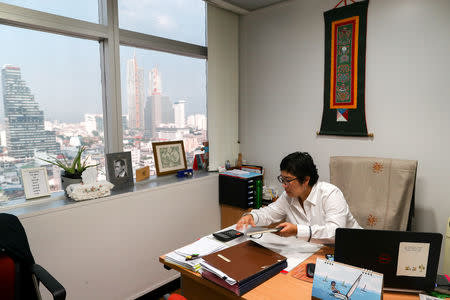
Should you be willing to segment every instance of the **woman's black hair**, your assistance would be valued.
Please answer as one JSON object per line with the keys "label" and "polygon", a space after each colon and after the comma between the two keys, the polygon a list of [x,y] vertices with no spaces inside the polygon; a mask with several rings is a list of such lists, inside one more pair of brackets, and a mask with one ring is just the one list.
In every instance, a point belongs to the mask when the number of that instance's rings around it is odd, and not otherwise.
{"label": "woman's black hair", "polygon": [[288,155],[281,161],[280,166],[280,171],[285,171],[293,175],[298,179],[300,183],[304,182],[306,176],[309,176],[310,178],[308,185],[312,187],[317,183],[319,177],[316,165],[315,165],[311,156],[306,152],[295,152]]}

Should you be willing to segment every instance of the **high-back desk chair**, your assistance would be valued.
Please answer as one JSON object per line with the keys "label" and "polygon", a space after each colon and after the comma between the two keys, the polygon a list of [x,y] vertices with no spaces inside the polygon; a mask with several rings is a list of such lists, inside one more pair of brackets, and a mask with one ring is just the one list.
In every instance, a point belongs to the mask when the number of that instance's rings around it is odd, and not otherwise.
{"label": "high-back desk chair", "polygon": [[352,213],[360,225],[366,229],[397,230],[411,230],[412,217],[414,212],[414,194],[417,165],[417,160],[405,160],[385,158],[346,156],[335,156],[330,158],[330,179],[331,183],[339,187],[343,193],[348,203]]}
{"label": "high-back desk chair", "polygon": [[66,292],[63,286],[49,273],[42,267],[35,262],[29,246],[25,230],[19,220],[16,216],[4,213],[0,213],[0,299],[5,300],[41,300],[39,288],[39,283],[42,283],[51,294],[55,300],[64,300],[66,296]]}

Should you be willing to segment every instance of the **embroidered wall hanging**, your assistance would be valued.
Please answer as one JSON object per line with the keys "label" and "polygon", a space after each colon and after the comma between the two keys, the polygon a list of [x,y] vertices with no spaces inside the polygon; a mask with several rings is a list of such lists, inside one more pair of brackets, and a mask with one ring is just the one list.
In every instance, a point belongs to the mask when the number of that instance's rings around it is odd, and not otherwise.
{"label": "embroidered wall hanging", "polygon": [[368,0],[329,10],[324,13],[325,27],[325,73],[324,96],[324,106],[320,131],[318,134],[323,135],[364,136],[373,136],[373,134],[368,134],[365,115],[365,68],[367,13]]}

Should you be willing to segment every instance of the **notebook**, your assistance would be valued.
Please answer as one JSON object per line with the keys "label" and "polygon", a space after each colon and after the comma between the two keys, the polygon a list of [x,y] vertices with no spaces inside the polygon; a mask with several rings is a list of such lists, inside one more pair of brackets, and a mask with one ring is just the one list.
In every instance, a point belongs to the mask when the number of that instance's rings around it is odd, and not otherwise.
{"label": "notebook", "polygon": [[238,295],[242,295],[277,274],[282,270],[287,267],[286,257],[283,256],[250,240],[222,250],[202,257],[204,261],[200,263],[202,266],[202,277],[210,280],[224,287]]}
{"label": "notebook", "polygon": [[382,299],[383,278],[383,274],[360,268],[324,259],[319,258],[316,260],[312,292],[312,299],[333,300],[337,299],[368,300],[378,300]]}
{"label": "notebook", "polygon": [[336,232],[335,243],[335,261],[359,267],[373,270],[384,274],[384,288],[387,290],[393,290],[417,292],[421,291],[430,291],[434,289],[442,241],[442,235],[438,233],[432,233],[397,231],[337,228]]}

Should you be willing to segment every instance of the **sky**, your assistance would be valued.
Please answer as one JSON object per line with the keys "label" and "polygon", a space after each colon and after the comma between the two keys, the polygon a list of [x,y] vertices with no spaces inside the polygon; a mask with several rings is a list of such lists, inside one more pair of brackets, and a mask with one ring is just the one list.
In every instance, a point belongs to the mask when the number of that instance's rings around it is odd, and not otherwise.
{"label": "sky", "polygon": [[[0,68],[7,64],[20,67],[22,76],[44,113],[46,120],[58,120],[66,122],[82,122],[84,113],[102,113],[102,104],[99,44],[95,41],[91,41],[0,25],[0,38],[3,42],[0,48]],[[131,30],[205,46],[205,3],[200,0],[119,0],[119,28]],[[121,87],[123,115],[127,113],[126,85],[126,61],[136,55],[139,67],[144,68],[145,86],[148,91],[148,73],[155,65],[161,74],[163,95],[169,96],[173,103],[180,100],[187,100],[186,111],[187,115],[195,113],[206,113],[206,61],[159,52],[120,46]],[[2,2],[92,22],[98,23],[97,2],[92,0],[74,1],[42,0],[26,1],[0,0]],[[1,105],[0,114],[3,120],[3,105]]]}

